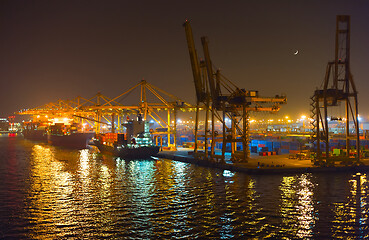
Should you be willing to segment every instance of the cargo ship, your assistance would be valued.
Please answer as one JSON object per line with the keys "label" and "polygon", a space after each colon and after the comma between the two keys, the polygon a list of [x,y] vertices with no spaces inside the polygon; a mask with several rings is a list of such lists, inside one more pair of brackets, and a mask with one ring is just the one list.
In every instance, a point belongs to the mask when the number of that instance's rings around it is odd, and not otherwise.
{"label": "cargo ship", "polygon": [[70,124],[72,125],[67,125],[63,123],[56,123],[49,126],[47,133],[47,139],[48,143],[52,145],[75,149],[83,149],[88,148],[88,145],[94,136],[94,132],[85,132],[81,131],[80,125],[76,123]]}
{"label": "cargo ship", "polygon": [[126,129],[126,133],[114,133],[96,134],[92,144],[97,147],[101,153],[111,154],[118,157],[127,158],[146,158],[151,156],[155,156],[159,151],[160,147],[154,145],[152,139],[151,135],[149,131],[149,122],[140,120],[130,120],[126,123],[122,124]]}
{"label": "cargo ship", "polygon": [[34,141],[47,141],[47,125],[43,123],[39,122],[26,122],[24,124],[22,133],[25,139],[31,140]]}

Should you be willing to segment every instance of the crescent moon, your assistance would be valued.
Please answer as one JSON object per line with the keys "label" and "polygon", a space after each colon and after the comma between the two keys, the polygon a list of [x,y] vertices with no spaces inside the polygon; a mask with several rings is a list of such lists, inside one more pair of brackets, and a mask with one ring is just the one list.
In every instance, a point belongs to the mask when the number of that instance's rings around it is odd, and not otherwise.
{"label": "crescent moon", "polygon": [[297,50],[295,50],[297,51],[293,54],[296,55],[300,52]]}

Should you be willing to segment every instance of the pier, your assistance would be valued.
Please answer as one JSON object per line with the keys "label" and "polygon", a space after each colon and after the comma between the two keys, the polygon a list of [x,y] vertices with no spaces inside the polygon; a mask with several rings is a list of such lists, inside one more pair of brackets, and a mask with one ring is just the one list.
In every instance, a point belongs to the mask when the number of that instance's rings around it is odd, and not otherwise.
{"label": "pier", "polygon": [[157,157],[169,159],[182,162],[196,164],[202,166],[227,170],[237,172],[252,174],[281,174],[288,173],[292,174],[314,172],[318,173],[329,172],[352,172],[354,173],[362,171],[369,171],[369,159],[361,159],[361,165],[353,165],[347,166],[343,165],[339,165],[328,167],[315,166],[311,160],[312,159],[305,159],[291,158],[291,155],[287,154],[268,156],[264,156],[252,155],[249,159],[247,163],[243,162],[234,163],[228,159],[223,163],[206,160],[201,160],[194,157],[193,153],[193,149],[187,148],[178,148],[177,151],[162,151],[158,153]]}

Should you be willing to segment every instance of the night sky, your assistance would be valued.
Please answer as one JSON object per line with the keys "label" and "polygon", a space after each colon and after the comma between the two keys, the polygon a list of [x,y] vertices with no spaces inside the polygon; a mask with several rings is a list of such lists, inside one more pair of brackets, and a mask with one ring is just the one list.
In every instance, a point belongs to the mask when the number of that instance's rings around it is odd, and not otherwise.
{"label": "night sky", "polygon": [[195,93],[189,56],[183,23],[187,18],[191,23],[198,53],[202,57],[201,36],[208,36],[210,53],[213,62],[224,74],[241,88],[256,90],[263,96],[272,96],[283,93],[287,95],[288,101],[279,114],[294,117],[304,114],[309,115],[310,107],[310,98],[323,81],[327,62],[334,59],[334,47],[336,15],[351,15],[351,69],[359,94],[359,111],[361,116],[369,118],[369,60],[369,1],[363,0],[316,0],[285,1],[281,0],[243,1],[93,1],[75,0],[71,1],[1,0],[0,5],[0,75],[1,79],[0,116],[5,117],[21,109],[35,107],[61,99],[70,99],[80,96],[88,98],[99,92],[109,97],[114,97],[124,92],[142,79],[190,103],[195,104]]}

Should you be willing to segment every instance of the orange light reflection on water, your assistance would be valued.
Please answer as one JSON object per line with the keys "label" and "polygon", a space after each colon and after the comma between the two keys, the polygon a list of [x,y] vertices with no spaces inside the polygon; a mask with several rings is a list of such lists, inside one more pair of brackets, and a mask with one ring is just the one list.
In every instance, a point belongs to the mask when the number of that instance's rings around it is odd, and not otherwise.
{"label": "orange light reflection on water", "polygon": [[[64,169],[63,163],[56,161],[53,149],[49,146],[35,145],[32,150],[31,176],[29,184],[30,184],[27,201],[26,203],[29,210],[30,232],[30,237],[34,239],[45,239],[48,233],[53,232],[58,234],[58,229],[55,227],[62,222],[60,221],[65,221],[64,215],[68,215],[71,210],[70,208],[69,201],[64,201],[64,199],[68,199],[73,190],[68,182],[70,181],[71,175],[67,172],[62,170]],[[60,196],[56,200],[54,196]]]}
{"label": "orange light reflection on water", "polygon": [[284,231],[289,232],[301,238],[312,237],[316,219],[314,215],[315,210],[314,203],[313,195],[314,191],[314,185],[311,181],[312,176],[309,174],[302,174],[297,176],[287,176],[283,177],[281,183],[280,187],[281,193],[281,198],[280,213],[283,218],[282,223],[283,221]]}

